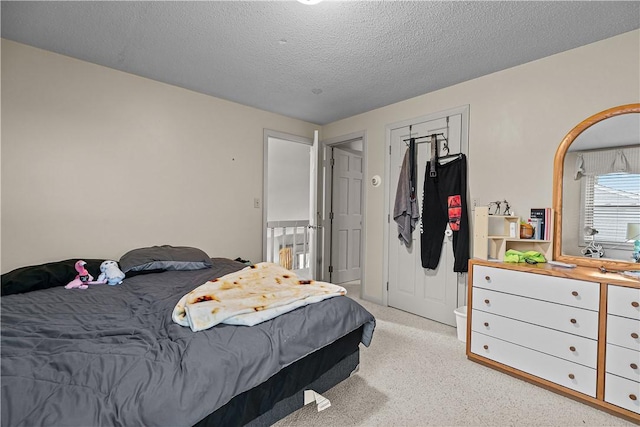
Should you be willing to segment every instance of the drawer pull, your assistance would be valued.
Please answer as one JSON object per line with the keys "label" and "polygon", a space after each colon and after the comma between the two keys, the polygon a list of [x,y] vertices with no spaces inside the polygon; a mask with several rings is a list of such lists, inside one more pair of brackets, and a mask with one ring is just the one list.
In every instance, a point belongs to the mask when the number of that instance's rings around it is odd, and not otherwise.
{"label": "drawer pull", "polygon": [[577,349],[573,346],[570,346],[569,348],[571,352],[575,352],[576,350]]}
{"label": "drawer pull", "polygon": [[577,297],[579,294],[577,291],[573,291],[572,294],[572,295]]}
{"label": "drawer pull", "polygon": [[487,327],[489,326],[489,323],[488,322],[484,322],[484,326]]}
{"label": "drawer pull", "polygon": [[573,318],[571,320],[570,318],[570,322],[573,324],[576,324],[577,322],[577,320]]}
{"label": "drawer pull", "polygon": [[575,375],[571,373],[568,375],[569,378],[573,380],[574,378],[575,380]]}
{"label": "drawer pull", "polygon": [[631,336],[633,339],[637,339],[639,337],[638,333],[633,332],[632,334],[631,332]]}
{"label": "drawer pull", "polygon": [[484,346],[483,344],[483,348],[486,350],[488,350],[489,346],[485,344]]}
{"label": "drawer pull", "polygon": [[633,401],[637,400],[637,396],[633,394],[631,394],[630,393],[629,398]]}
{"label": "drawer pull", "polygon": [[638,308],[640,305],[640,303],[636,301],[632,301],[634,302],[631,302],[631,304],[634,308]]}
{"label": "drawer pull", "polygon": [[491,279],[490,276],[486,275],[488,276],[485,276],[485,280],[488,281],[492,280]]}
{"label": "drawer pull", "polygon": [[631,369],[635,370],[638,369],[638,365],[634,363],[631,363],[630,365]]}
{"label": "drawer pull", "polygon": [[490,302],[490,300],[489,299],[485,299],[484,302],[485,304],[489,304]]}

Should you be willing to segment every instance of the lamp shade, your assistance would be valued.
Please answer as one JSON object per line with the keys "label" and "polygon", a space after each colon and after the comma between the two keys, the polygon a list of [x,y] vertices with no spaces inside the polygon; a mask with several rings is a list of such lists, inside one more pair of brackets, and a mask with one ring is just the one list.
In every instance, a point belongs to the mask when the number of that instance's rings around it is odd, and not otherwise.
{"label": "lamp shade", "polygon": [[636,240],[640,239],[640,223],[627,223],[627,227],[626,238],[628,241],[631,240]]}
{"label": "lamp shade", "polygon": [[594,236],[592,235],[598,234],[598,230],[594,228],[589,226],[585,226],[583,230],[585,236]]}

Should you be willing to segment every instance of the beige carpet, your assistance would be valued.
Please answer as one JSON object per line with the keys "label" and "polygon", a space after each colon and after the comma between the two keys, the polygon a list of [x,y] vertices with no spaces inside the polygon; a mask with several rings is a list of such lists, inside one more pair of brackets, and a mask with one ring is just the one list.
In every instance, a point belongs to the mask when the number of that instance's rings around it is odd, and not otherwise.
{"label": "beige carpet", "polygon": [[331,400],[331,407],[319,413],[314,405],[310,404],[275,424],[279,427],[290,426],[334,426],[338,427],[347,426],[616,426],[633,424],[591,407],[467,360],[464,343],[457,340],[456,329],[398,310],[359,300],[359,285],[346,285],[350,296],[359,302],[376,317],[377,323],[371,346],[367,348],[361,345],[360,371],[323,395]]}

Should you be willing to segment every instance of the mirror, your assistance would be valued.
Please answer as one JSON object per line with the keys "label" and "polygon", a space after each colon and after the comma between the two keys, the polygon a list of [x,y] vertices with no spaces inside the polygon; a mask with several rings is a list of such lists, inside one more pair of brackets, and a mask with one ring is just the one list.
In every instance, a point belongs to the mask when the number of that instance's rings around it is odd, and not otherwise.
{"label": "mirror", "polygon": [[553,190],[554,228],[553,259],[584,266],[603,267],[609,269],[640,270],[640,263],[635,261],[640,245],[640,165],[640,104],[629,104],[611,108],[596,114],[582,121],[567,134],[560,144],[554,159],[554,186]]}

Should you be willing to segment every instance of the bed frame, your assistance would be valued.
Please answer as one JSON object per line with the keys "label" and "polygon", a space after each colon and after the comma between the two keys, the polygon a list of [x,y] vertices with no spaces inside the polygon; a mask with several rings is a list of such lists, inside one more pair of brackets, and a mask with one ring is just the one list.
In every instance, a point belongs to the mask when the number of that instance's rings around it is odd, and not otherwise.
{"label": "bed frame", "polygon": [[231,426],[267,427],[304,406],[303,391],[311,389],[319,393],[323,393],[349,377],[359,367],[359,345],[363,331],[363,326],[345,336],[286,367],[263,383],[237,396],[195,425],[197,427]]}

